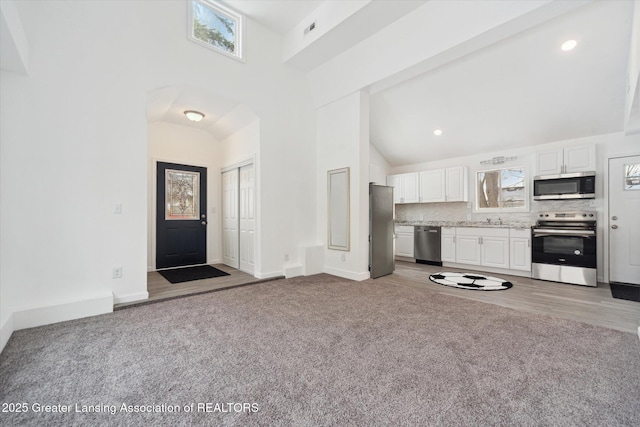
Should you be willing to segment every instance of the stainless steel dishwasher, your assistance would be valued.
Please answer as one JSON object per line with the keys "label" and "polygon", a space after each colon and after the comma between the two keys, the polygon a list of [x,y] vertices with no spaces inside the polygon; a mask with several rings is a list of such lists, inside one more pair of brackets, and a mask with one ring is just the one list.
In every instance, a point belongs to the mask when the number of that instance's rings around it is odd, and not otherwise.
{"label": "stainless steel dishwasher", "polygon": [[441,266],[441,226],[415,226],[414,239],[414,256],[417,263],[421,263]]}

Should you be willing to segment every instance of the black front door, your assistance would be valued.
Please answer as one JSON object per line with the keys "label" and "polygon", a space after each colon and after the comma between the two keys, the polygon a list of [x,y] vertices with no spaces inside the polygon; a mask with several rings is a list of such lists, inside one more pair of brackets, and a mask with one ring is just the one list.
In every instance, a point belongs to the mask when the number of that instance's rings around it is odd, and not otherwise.
{"label": "black front door", "polygon": [[156,265],[157,269],[206,263],[206,194],[207,168],[169,163],[157,162],[157,210],[156,233]]}

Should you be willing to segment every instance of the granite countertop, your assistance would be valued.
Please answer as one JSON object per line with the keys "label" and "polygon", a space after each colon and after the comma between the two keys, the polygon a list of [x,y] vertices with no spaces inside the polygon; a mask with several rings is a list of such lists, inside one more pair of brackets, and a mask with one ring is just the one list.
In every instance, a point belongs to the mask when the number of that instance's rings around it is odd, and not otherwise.
{"label": "granite countertop", "polygon": [[501,223],[497,221],[490,222],[492,223],[476,221],[404,221],[396,220],[394,224],[404,226],[430,226],[453,227],[471,227],[494,228],[529,228],[535,224],[528,222],[503,220]]}

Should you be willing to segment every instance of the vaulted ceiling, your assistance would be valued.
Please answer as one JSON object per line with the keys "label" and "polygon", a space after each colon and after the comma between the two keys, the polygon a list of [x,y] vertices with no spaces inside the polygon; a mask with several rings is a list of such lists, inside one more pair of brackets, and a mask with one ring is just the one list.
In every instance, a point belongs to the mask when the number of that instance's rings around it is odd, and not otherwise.
{"label": "vaulted ceiling", "polygon": [[[632,8],[632,2],[611,1],[591,3],[574,11],[371,96],[371,142],[392,165],[403,165],[491,151],[507,151],[512,148],[619,131],[623,131]],[[575,39],[578,43],[574,50],[564,52],[559,47],[567,39]],[[442,130],[442,136],[433,135],[436,129]]]}

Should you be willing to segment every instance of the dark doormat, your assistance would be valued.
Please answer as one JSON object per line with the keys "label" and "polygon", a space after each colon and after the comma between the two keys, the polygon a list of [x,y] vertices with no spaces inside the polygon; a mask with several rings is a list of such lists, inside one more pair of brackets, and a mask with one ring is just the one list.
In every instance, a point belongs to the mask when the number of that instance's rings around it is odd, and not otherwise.
{"label": "dark doormat", "polygon": [[181,268],[158,271],[160,274],[170,282],[174,284],[196,280],[225,276],[230,274],[208,265],[204,265],[202,266],[198,266]]}

